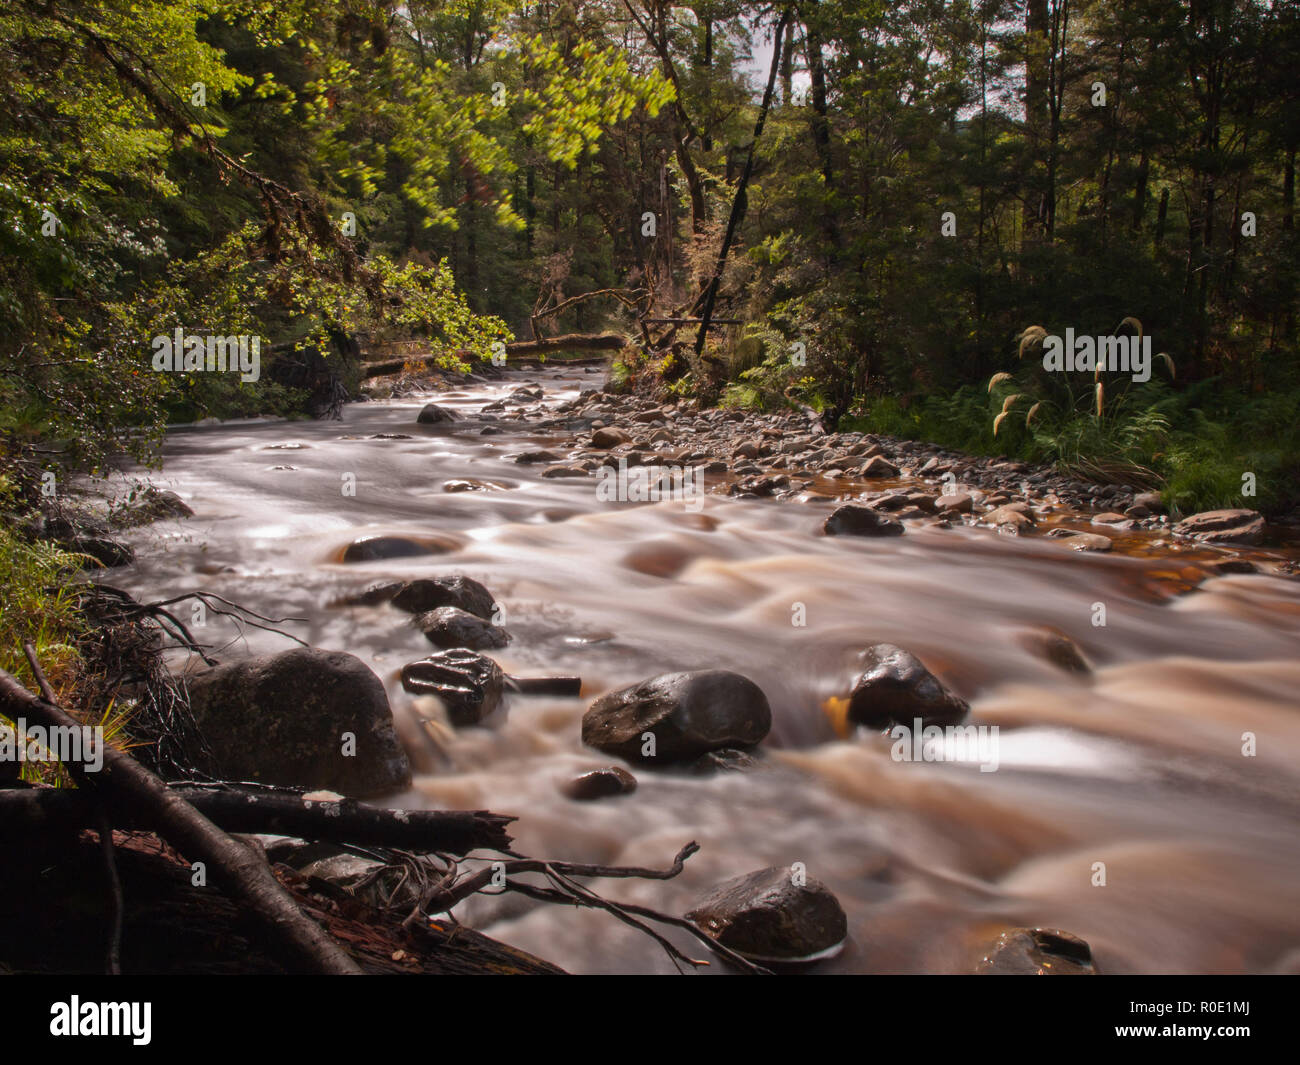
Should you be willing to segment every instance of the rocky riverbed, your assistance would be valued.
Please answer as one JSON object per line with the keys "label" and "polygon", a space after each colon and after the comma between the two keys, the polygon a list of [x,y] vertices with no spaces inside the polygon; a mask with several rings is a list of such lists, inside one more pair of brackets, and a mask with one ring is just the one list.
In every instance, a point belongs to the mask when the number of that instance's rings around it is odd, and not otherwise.
{"label": "rocky riverbed", "polygon": [[[309,712],[292,708],[284,638],[210,617],[203,636],[252,698],[203,700],[238,706],[246,777],[331,787],[330,767],[355,772],[335,733],[373,738],[368,780],[337,783],[395,806],[488,808],[516,815],[520,851],[570,860],[661,867],[690,839],[702,848],[674,881],[617,883],[611,897],[685,915],[724,943],[768,964],[814,963],[820,971],[1292,971],[1298,961],[1279,946],[1296,933],[1295,772],[1300,598],[1289,531],[1240,512],[1172,522],[1153,497],[889,438],[824,433],[808,413],[759,415],[608,395],[589,373],[551,370],[457,385],[432,397],[350,405],[341,423],[246,422],[178,429],[169,436],[164,477],[191,512],[127,534],[137,559],[112,578],[143,598],[202,588],[273,616],[304,619],[287,629],[341,661],[297,662]],[[672,971],[657,945],[607,918],[505,896],[471,898],[458,913],[474,927],[577,972]],[[972,725],[980,742],[958,751],[947,736],[900,738],[886,729]],[[196,688],[230,692],[210,677]]]}

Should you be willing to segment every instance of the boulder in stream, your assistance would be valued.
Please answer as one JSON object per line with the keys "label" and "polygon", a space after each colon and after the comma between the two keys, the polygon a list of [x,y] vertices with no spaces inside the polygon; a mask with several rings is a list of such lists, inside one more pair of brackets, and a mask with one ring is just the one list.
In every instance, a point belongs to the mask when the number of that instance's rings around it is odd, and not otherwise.
{"label": "boulder in stream", "polygon": [[467,648],[474,650],[492,649],[505,647],[512,639],[507,631],[489,621],[454,606],[444,606],[416,615],[414,621],[431,643],[444,649]]}
{"label": "boulder in stream", "polygon": [[357,798],[388,794],[410,784],[410,766],[395,731],[383,682],[359,659],[344,652],[297,648],[225,664],[184,678],[195,723],[211,754],[210,763],[198,767],[218,778],[313,789],[327,789]]}
{"label": "boulder in stream", "polygon": [[923,727],[931,725],[944,726],[958,723],[969,712],[968,704],[949,690],[910,652],[891,644],[877,644],[867,649],[862,656],[864,670],[856,681],[850,698],[848,716],[851,721],[875,729],[882,729],[898,723],[910,727],[919,718]]}
{"label": "boulder in stream", "polygon": [[828,535],[876,536],[892,536],[903,535],[904,525],[879,510],[858,504],[844,504],[836,509],[825,521],[823,526],[824,532]]}
{"label": "boulder in stream", "polygon": [[593,702],[582,721],[582,742],[600,750],[634,761],[664,764],[686,762],[719,748],[756,746],[771,728],[771,710],[766,696],[758,686],[744,676],[723,669],[664,674],[609,693]]}
{"label": "boulder in stream", "polygon": [[417,418],[417,424],[444,424],[458,419],[459,415],[447,408],[434,403],[428,403],[421,410]]}
{"label": "boulder in stream", "polygon": [[1098,973],[1088,943],[1078,936],[1057,929],[1019,928],[1003,932],[976,966],[976,973],[983,975],[1090,975]]}
{"label": "boulder in stream", "polygon": [[476,724],[495,710],[500,703],[505,689],[505,674],[492,659],[465,649],[455,649],[434,654],[405,666],[401,674],[402,687],[411,694],[433,695],[441,700],[452,723],[459,726]]}
{"label": "boulder in stream", "polygon": [[566,797],[578,801],[589,801],[634,792],[637,787],[637,779],[623,767],[611,766],[587,772],[566,782],[561,790]]}
{"label": "boulder in stream", "polygon": [[837,954],[847,939],[847,917],[835,896],[824,884],[789,867],[773,866],[719,883],[685,917],[717,942],[758,963],[808,964]]}
{"label": "boulder in stream", "polygon": [[410,613],[422,613],[444,607],[455,607],[486,621],[492,621],[498,610],[497,605],[488,589],[478,581],[464,576],[448,576],[435,578],[423,578],[410,581],[402,585],[391,598],[394,606]]}

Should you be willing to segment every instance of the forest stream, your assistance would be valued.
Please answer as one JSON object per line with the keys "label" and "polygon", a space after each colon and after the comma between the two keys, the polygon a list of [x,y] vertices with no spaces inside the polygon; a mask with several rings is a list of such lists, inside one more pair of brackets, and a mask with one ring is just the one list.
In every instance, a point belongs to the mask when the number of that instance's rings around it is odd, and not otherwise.
{"label": "forest stream", "polygon": [[[1186,578],[1197,555],[1152,550],[1137,533],[1106,554],[1074,553],[1040,536],[1005,537],[990,529],[909,527],[907,535],[879,540],[821,535],[833,501],[819,495],[786,502],[709,493],[702,502],[608,503],[597,498],[591,479],[543,479],[541,466],[515,463],[520,450],[571,448],[573,436],[503,421],[503,432],[484,436],[473,418],[434,427],[415,423],[427,398],[468,416],[522,384],[543,384],[548,406],[600,381],[575,370],[542,369],[420,398],[346,405],[340,421],[254,420],[173,428],[156,483],[176,491],[196,514],[133,532],[138,561],[110,581],[148,601],[203,589],[270,616],[307,619],[282,626],[314,646],[357,654],[383,679],[415,774],[411,790],[378,800],[393,807],[487,809],[515,815],[516,850],[536,857],[663,868],[690,839],[702,846],[676,880],[601,881],[603,895],[680,914],[716,882],[766,866],[801,863],[837,895],[850,920],[847,948],[818,967],[823,972],[967,972],[1003,928],[1061,927],[1088,941],[1100,970],[1111,973],[1300,972],[1300,849],[1295,846],[1300,804],[1300,582],[1267,573]],[[660,673],[697,668],[731,669],[757,682],[770,700],[774,720],[755,769],[707,773],[635,767],[635,793],[581,804],[562,795],[561,783],[612,759],[581,744],[580,719],[597,695]],[[406,694],[398,671],[431,650],[424,636],[394,607],[330,605],[378,581],[464,573],[486,584],[503,608],[512,643],[493,657],[512,675],[580,675],[580,698],[514,697],[477,727],[451,728],[435,701]],[[853,679],[855,654],[882,640],[907,648],[972,705],[970,723],[1000,729],[995,772],[974,761],[894,761],[888,735],[850,734],[837,710]],[[456,913],[476,929],[579,973],[673,972],[673,964],[654,941],[603,913],[546,905],[513,895],[473,897]],[[374,534],[436,538],[442,553],[358,563],[340,561],[347,544]],[[210,617],[202,635],[219,657],[287,649],[284,637]],[[1070,636],[1094,667],[1090,674],[1065,673],[1036,653],[1025,634],[1050,628]],[[487,490],[445,490],[468,477]],[[356,495],[340,492],[350,472]]]}

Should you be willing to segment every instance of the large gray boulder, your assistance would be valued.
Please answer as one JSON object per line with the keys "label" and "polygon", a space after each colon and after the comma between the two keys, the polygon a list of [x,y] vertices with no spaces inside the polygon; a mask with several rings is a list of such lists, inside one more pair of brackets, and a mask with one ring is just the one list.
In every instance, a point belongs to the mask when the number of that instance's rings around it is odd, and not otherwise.
{"label": "large gray boulder", "polygon": [[284,786],[332,790],[351,797],[368,797],[390,793],[410,784],[411,768],[396,734],[386,692],[380,679],[359,659],[345,652],[297,648],[283,652],[226,664],[186,678],[192,714],[199,731],[211,753],[210,762],[198,768],[221,778]]}
{"label": "large gray boulder", "polygon": [[[592,704],[582,721],[582,742],[603,751],[634,761],[653,763],[685,762],[721,748],[754,746],[766,736],[771,726],[771,710],[764,692],[746,677],[722,669],[660,675],[603,696]],[[653,754],[645,753],[647,733],[653,736]]]}

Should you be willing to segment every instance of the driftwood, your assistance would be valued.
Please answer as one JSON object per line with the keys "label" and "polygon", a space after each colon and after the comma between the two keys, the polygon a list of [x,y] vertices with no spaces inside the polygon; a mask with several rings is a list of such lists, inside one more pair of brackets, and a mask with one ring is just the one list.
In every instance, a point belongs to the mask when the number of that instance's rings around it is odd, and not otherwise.
{"label": "driftwood", "polygon": [[[627,337],[617,333],[601,333],[597,334],[567,334],[531,341],[517,341],[506,344],[506,356],[532,356],[570,350],[592,351],[596,350],[617,351],[628,343]],[[420,361],[421,356],[408,356],[363,364],[361,370],[363,379],[398,373],[409,363]],[[449,354],[464,360],[471,360],[476,354],[464,348]],[[429,359],[433,355],[422,356]]]}
{"label": "driftwood", "polygon": [[[295,964],[315,972],[356,975],[362,970],[316,923],[302,913],[271,874],[267,866],[247,846],[229,837],[163,782],[128,755],[105,745],[101,771],[87,774],[83,763],[65,763],[80,787],[135,814],[169,840],[192,861],[205,861],[224,890],[250,909],[269,937]],[[58,706],[29,692],[8,673],[0,669],[0,713],[12,720],[21,719],[51,728],[80,730],[83,726]]]}
{"label": "driftwood", "polygon": [[[184,783],[168,785],[168,790],[181,797],[225,832],[290,836],[304,840],[395,848],[426,853],[440,852],[463,855],[474,849],[507,850],[511,841],[504,827],[515,818],[482,811],[389,810],[348,799],[337,802],[306,800],[294,792],[229,785]],[[96,797],[80,790],[45,788],[0,788],[0,833],[72,831],[99,827],[97,816],[100,804]],[[109,815],[114,829],[145,830],[151,822],[135,811],[109,801]]]}

